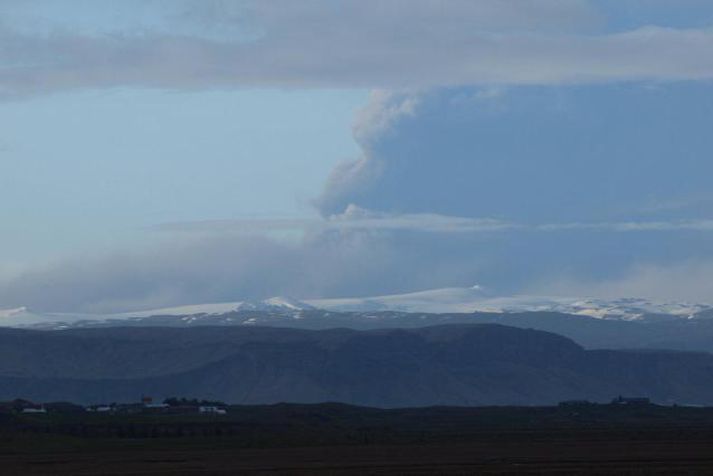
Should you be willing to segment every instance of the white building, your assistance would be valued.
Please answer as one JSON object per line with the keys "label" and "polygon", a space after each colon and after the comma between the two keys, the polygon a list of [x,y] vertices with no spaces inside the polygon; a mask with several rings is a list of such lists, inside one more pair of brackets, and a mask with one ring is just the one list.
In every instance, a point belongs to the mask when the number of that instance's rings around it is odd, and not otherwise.
{"label": "white building", "polygon": [[165,403],[146,403],[145,405],[144,403],[144,408],[151,409],[164,409],[169,408],[169,405]]}

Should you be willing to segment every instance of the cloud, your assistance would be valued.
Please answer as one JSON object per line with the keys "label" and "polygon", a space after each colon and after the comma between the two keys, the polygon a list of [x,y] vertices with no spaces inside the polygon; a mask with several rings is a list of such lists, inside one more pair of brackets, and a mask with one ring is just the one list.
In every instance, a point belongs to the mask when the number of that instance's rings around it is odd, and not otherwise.
{"label": "cloud", "polygon": [[538,230],[553,232],[573,230],[585,230],[607,232],[656,232],[679,231],[699,231],[708,232],[713,231],[713,220],[684,220],[682,221],[670,221],[672,222],[661,221],[645,222],[647,221],[635,222],[607,223],[569,223],[547,224],[539,225],[534,228]]}
{"label": "cloud", "polygon": [[[461,257],[449,254],[448,247],[464,238],[445,240],[403,230],[375,233],[371,230],[338,229],[308,234],[297,240],[281,240],[262,235],[208,234],[188,240],[172,232],[159,246],[114,253],[108,256],[78,257],[26,271],[0,282],[0,310],[25,306],[38,311],[99,313],[127,311],[192,303],[225,302],[289,295],[301,298],[370,295],[432,287],[435,283],[456,284],[469,281],[467,276],[477,267],[475,262],[461,262]],[[477,243],[479,239],[466,238],[469,243]]]}
{"label": "cloud", "polygon": [[285,244],[252,236],[226,238],[213,236],[194,240],[168,240],[157,247],[119,252],[106,256],[72,258],[43,268],[33,269],[0,285],[0,307],[13,307],[23,302],[32,309],[64,311],[105,312],[161,307],[166,304],[239,300],[243,298],[279,294],[291,281],[303,283],[309,278],[297,281],[296,270],[304,270],[302,262],[305,258],[294,252],[293,248]]}
{"label": "cloud", "polygon": [[[154,21],[145,21],[135,3],[138,28],[124,21],[115,26],[108,14],[95,32],[71,21],[72,15],[55,16],[54,24],[46,18],[39,32],[30,27],[19,29],[9,21],[0,26],[0,96],[15,98],[66,90],[130,86],[189,90],[211,88],[254,87],[329,87],[402,89],[460,85],[593,83],[610,81],[713,79],[712,30],[645,26],[612,33],[601,27],[603,15],[585,1],[515,0],[477,2],[456,0],[445,3],[434,0],[384,0],[220,2],[206,1],[152,2]],[[103,1],[74,7],[99,11],[118,9]],[[30,12],[38,15],[51,4],[40,3]],[[51,9],[44,16],[52,19]]]}
{"label": "cloud", "polygon": [[151,231],[174,233],[227,234],[243,235],[260,234],[271,234],[278,237],[284,232],[296,232],[298,236],[335,231],[366,231],[383,232],[404,231],[426,233],[473,233],[516,232],[520,231],[550,233],[573,231],[632,233],[641,232],[667,232],[686,231],[713,232],[713,220],[650,221],[626,222],[580,222],[545,224],[526,224],[509,222],[488,218],[474,218],[442,215],[430,213],[396,214],[369,210],[350,204],[343,213],[322,219],[253,219],[210,220],[163,223],[147,228]]}
{"label": "cloud", "polygon": [[[697,255],[713,256],[710,237],[711,223],[685,223],[686,230],[676,230],[677,224],[661,225],[601,224],[593,226],[578,224],[562,229],[504,223],[493,220],[418,214],[395,215],[351,208],[345,214],[325,220],[242,220],[175,223],[156,227],[167,236],[159,245],[100,256],[83,256],[20,272],[0,281],[0,309],[27,306],[31,309],[58,312],[117,312],[194,303],[234,301],[284,295],[306,298],[377,295],[448,286],[465,286],[482,281],[499,293],[517,292],[541,284],[540,291],[590,295],[600,293],[643,295],[647,283],[652,283],[651,293],[658,292],[669,277],[680,281],[670,283],[670,296],[681,290],[681,296],[701,296],[708,280],[686,290],[683,270],[676,274],[654,273],[655,278],[622,280],[621,276],[647,262],[654,271],[664,253],[669,263],[690,263]],[[285,237],[282,233],[297,229],[300,233]],[[702,236],[695,226],[707,231]],[[702,276],[703,271],[691,275]]]}
{"label": "cloud", "polygon": [[633,267],[621,276],[606,280],[589,280],[571,276],[559,277],[547,282],[540,282],[528,289],[528,292],[539,294],[578,296],[589,296],[605,298],[638,297],[660,300],[678,301],[683,300],[701,303],[713,303],[713,261],[688,260],[679,263],[667,264],[643,264]]}
{"label": "cloud", "polygon": [[[711,84],[688,83],[653,87],[641,84],[562,87],[447,88],[423,92],[377,93],[355,123],[354,133],[363,151],[360,158],[336,167],[316,204],[326,218],[355,206],[394,216],[434,215],[475,219],[485,217],[508,226],[478,242],[441,237],[450,247],[434,257],[452,265],[457,255],[462,262],[473,263],[473,272],[458,271],[473,282],[483,282],[500,291],[519,290],[566,275],[570,281],[587,283],[573,293],[583,293],[588,284],[616,287],[624,275],[642,267],[668,267],[687,262],[713,260],[713,247],[708,236],[713,227],[710,203],[713,198],[706,178],[713,172],[707,151],[713,150],[713,139],[703,126],[712,120]],[[432,242],[423,241],[424,254]]]}
{"label": "cloud", "polygon": [[449,216],[434,214],[392,214],[367,210],[350,204],[342,214],[334,215],[324,219],[271,219],[213,220],[166,223],[153,226],[150,230],[165,232],[230,233],[245,234],[279,232],[322,233],[333,231],[387,231],[435,232],[446,233],[475,233],[503,231],[516,228],[517,225],[492,219]]}
{"label": "cloud", "polygon": [[[706,151],[713,149],[713,139],[703,126],[712,118],[711,84],[684,83],[651,88],[641,84],[564,87],[514,87],[496,90],[477,88],[448,88],[419,93],[377,93],[356,120],[354,134],[362,149],[362,156],[335,168],[316,204],[325,217],[342,213],[349,204],[387,213],[426,213],[466,217],[487,217],[513,223],[563,227],[584,224],[661,227],[678,221],[711,219],[707,207],[690,205],[708,203],[713,197],[705,177],[713,173]],[[685,207],[654,210],[651,204],[684,203]]]}
{"label": "cloud", "polygon": [[503,231],[514,228],[515,225],[497,220],[484,218],[473,218],[449,216],[434,214],[392,214],[367,210],[351,204],[342,214],[333,216],[328,219],[326,224],[327,228],[363,230],[395,230],[425,232],[475,233]]}

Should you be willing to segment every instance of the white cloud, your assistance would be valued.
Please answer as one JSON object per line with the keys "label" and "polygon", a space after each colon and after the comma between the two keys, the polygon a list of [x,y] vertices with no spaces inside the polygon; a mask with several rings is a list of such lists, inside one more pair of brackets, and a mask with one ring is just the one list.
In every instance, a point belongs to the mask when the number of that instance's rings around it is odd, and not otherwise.
{"label": "white cloud", "polygon": [[[713,32],[708,29],[680,29],[645,27],[614,34],[592,30],[602,20],[588,2],[547,0],[467,1],[346,0],[338,2],[311,0],[300,2],[267,1],[253,2],[159,2],[169,20],[143,23],[139,32],[129,29],[88,32],[73,28],[71,20],[58,23],[58,29],[35,33],[0,25],[0,96],[15,97],[72,89],[128,86],[184,89],[265,86],[294,87],[419,88],[447,85],[482,84],[539,84],[647,80],[713,79]],[[178,20],[194,22],[192,27],[169,27]],[[220,38],[199,32],[226,31]]]}
{"label": "white cloud", "polygon": [[382,90],[374,90],[370,95],[368,103],[357,113],[353,126],[354,139],[367,149],[370,142],[374,140],[379,136],[387,133],[401,120],[415,115],[419,102],[419,94],[398,93]]}
{"label": "white cloud", "polygon": [[713,220],[638,221],[608,222],[584,222],[531,224],[511,222],[489,218],[479,218],[443,215],[434,213],[389,213],[365,209],[351,203],[343,213],[332,215],[323,219],[236,219],[177,222],[164,223],[148,228],[152,231],[214,234],[270,234],[284,232],[299,232],[298,236],[331,231],[403,231],[433,233],[484,233],[509,231],[551,233],[576,231],[631,233],[692,231],[705,232],[713,232]]}
{"label": "white cloud", "polygon": [[460,217],[435,214],[395,214],[373,211],[350,205],[343,213],[331,216],[324,219],[271,219],[217,220],[167,223],[156,225],[151,230],[162,232],[180,232],[214,234],[218,233],[239,234],[270,234],[282,232],[299,232],[303,235],[333,231],[404,231],[434,233],[476,233],[506,231],[517,227],[517,225],[493,219]]}
{"label": "white cloud", "polygon": [[352,204],[347,207],[343,214],[331,216],[326,222],[326,228],[332,228],[350,230],[414,231],[423,232],[461,233],[475,233],[505,231],[517,227],[512,224],[494,219],[458,217],[435,214],[394,214],[370,211]]}

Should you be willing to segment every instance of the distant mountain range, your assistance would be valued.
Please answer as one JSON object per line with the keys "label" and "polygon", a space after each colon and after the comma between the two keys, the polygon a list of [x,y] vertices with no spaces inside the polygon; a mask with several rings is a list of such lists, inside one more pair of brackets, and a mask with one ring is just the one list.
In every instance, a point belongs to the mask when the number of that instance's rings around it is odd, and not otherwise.
{"label": "distant mountain range", "polygon": [[607,401],[618,394],[649,397],[659,403],[713,404],[713,354],[687,352],[586,350],[569,339],[550,333],[489,324],[361,331],[340,329],[318,331],[248,326],[179,328],[117,327],[50,332],[16,329],[0,329],[0,401],[20,397],[41,401],[69,401],[88,403],[137,401],[142,394],[159,399],[176,396],[216,399],[231,403],[320,402],[331,401],[382,407],[446,405],[519,405],[552,404],[569,399]]}
{"label": "distant mountain range", "polygon": [[[478,285],[468,288],[445,288],[406,294],[359,298],[300,300],[284,297],[276,297],[260,301],[246,301],[192,305],[136,311],[118,314],[90,314],[35,312],[26,308],[0,310],[0,326],[58,328],[76,325],[86,326],[88,322],[96,324],[101,321],[116,323],[123,320],[138,320],[157,317],[185,317],[182,322],[191,323],[204,319],[208,324],[216,317],[240,314],[263,313],[299,319],[308,311],[325,311],[335,313],[361,313],[365,319],[376,313],[468,314],[477,313],[495,313],[552,312],[611,320],[632,321],[653,321],[691,319],[713,317],[713,305],[679,302],[658,302],[639,298],[603,299],[523,295],[507,296],[493,296]],[[239,320],[243,324],[255,323],[248,320]]]}
{"label": "distant mountain range", "polygon": [[264,326],[315,329],[348,328],[362,330],[386,328],[414,328],[444,324],[496,323],[521,328],[531,328],[561,334],[590,349],[665,349],[713,352],[713,308],[705,304],[664,303],[638,299],[607,300],[520,296],[495,298],[478,287],[442,289],[409,294],[380,297],[300,301],[288,298],[274,298],[263,301],[193,305],[119,314],[95,315],[44,313],[35,313],[24,308],[0,312],[0,321],[6,326],[48,330],[117,327],[137,327]]}
{"label": "distant mountain range", "polygon": [[637,298],[624,298],[611,300],[575,297],[534,296],[530,295],[497,296],[477,285],[469,288],[445,288],[405,294],[363,298],[331,299],[306,301],[312,306],[324,310],[357,312],[374,311],[390,311],[432,313],[465,313],[484,312],[501,313],[524,312],[554,312],[608,319],[631,320],[653,319],[658,317],[693,318],[700,316],[713,309],[711,305],[680,302],[660,302]]}

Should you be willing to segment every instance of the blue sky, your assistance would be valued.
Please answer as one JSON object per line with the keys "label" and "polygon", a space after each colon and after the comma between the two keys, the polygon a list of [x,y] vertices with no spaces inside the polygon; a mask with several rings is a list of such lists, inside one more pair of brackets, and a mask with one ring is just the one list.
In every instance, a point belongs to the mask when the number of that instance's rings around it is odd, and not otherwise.
{"label": "blue sky", "polygon": [[270,90],[215,91],[180,93],[163,91],[123,89],[119,90],[65,93],[0,104],[0,124],[3,162],[0,186],[3,202],[14,204],[0,209],[0,222],[6,224],[0,260],[21,266],[79,251],[103,250],[131,241],[152,239],[146,228],[165,222],[229,218],[310,216],[316,214],[309,203],[315,190],[321,187],[334,164],[356,154],[357,148],[350,134],[350,124],[355,111],[365,100],[368,94],[358,91],[292,91]]}
{"label": "blue sky", "polygon": [[710,188],[713,108],[713,3],[701,0],[520,0],[162,1],[0,0],[0,309],[23,305],[46,310],[118,311],[145,307],[290,294],[299,297],[375,294],[481,283],[500,292],[625,295],[713,301],[713,220]]}

